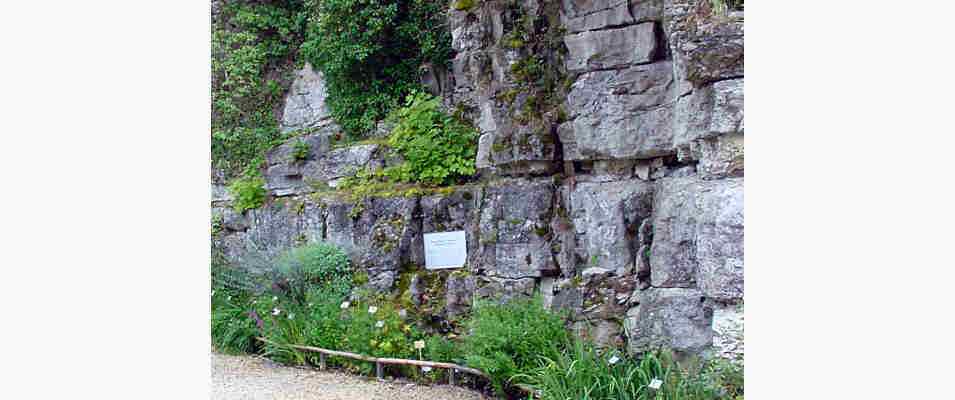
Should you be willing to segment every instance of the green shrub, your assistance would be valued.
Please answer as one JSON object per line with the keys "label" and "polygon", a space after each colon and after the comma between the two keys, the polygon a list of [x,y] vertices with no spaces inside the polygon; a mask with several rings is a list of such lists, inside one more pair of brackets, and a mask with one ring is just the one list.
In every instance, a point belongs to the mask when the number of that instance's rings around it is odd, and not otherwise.
{"label": "green shrub", "polygon": [[[574,340],[570,348],[555,357],[543,357],[544,364],[531,374],[526,375],[526,379],[540,394],[539,398],[543,400],[589,399],[647,400],[654,399],[684,399],[701,400],[742,398],[742,375],[725,370],[708,369],[703,371],[692,371],[679,367],[667,352],[657,352],[646,354],[639,360],[627,358],[612,351],[601,354],[593,345],[580,340]],[[738,376],[738,386],[724,385],[723,382]],[[660,389],[652,389],[649,384],[656,379],[661,381]]]}
{"label": "green shrub", "polygon": [[230,177],[236,176],[259,156],[282,140],[277,123],[276,114],[281,104],[289,79],[284,73],[291,65],[291,60],[301,41],[306,20],[302,0],[285,0],[269,2],[229,2],[224,4],[218,18],[213,21],[212,46],[212,162]]}
{"label": "green shrub", "polygon": [[470,320],[465,324],[469,332],[464,341],[465,358],[469,366],[479,369],[490,375],[492,385],[499,394],[503,394],[506,383],[518,384],[527,382],[527,374],[539,367],[541,357],[556,358],[568,341],[568,334],[562,316],[544,309],[540,295],[530,299],[515,299],[503,304],[495,304],[484,302],[476,302]]}
{"label": "green shrub", "polygon": [[[341,318],[342,311],[340,307],[346,296],[336,291],[322,288],[314,288],[308,292],[306,299],[305,326],[305,345],[331,349],[342,349],[346,330]],[[310,360],[317,365],[317,354],[311,354]]]}
{"label": "green shrub", "polygon": [[247,174],[233,180],[229,186],[229,190],[233,198],[233,207],[237,212],[241,213],[249,209],[254,209],[259,207],[265,203],[267,192],[265,188],[265,181],[260,175],[247,173]]}
{"label": "green shrub", "polygon": [[475,165],[477,133],[474,129],[444,112],[440,108],[440,99],[425,93],[417,92],[408,95],[405,106],[396,110],[392,117],[396,119],[397,123],[389,138],[389,146],[404,158],[403,163],[385,172],[390,177],[401,182],[419,182],[429,184],[448,184],[476,173]]}
{"label": "green shrub", "polygon": [[429,0],[308,0],[306,7],[310,12],[306,36],[301,48],[303,57],[323,71],[328,90],[328,104],[331,114],[347,134],[356,137],[372,129],[377,121],[382,118],[412,89],[420,87],[418,67],[427,62],[443,67],[450,63],[450,34],[446,28],[445,3]]}
{"label": "green shrub", "polygon": [[303,305],[307,293],[314,289],[319,289],[338,296],[343,296],[349,292],[353,285],[349,259],[346,253],[335,245],[322,242],[315,242],[291,249],[277,258],[275,262],[276,284],[286,290],[284,294]]}

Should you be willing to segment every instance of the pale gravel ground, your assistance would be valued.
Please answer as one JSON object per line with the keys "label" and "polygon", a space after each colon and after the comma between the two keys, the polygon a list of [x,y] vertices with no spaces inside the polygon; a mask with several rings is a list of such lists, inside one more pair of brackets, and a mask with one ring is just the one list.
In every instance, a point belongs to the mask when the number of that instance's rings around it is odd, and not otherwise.
{"label": "pale gravel ground", "polygon": [[355,376],[339,372],[287,367],[276,364],[260,357],[244,356],[234,356],[212,353],[212,377],[211,398],[226,400],[407,400],[486,400],[490,399],[477,392],[460,387],[445,385],[427,386],[391,381],[380,382],[373,378]]}

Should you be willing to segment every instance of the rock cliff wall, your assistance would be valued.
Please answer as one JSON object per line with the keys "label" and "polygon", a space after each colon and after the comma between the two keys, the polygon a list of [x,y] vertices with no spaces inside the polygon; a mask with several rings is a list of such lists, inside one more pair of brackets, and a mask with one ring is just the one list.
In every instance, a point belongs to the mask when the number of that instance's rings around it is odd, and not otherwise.
{"label": "rock cliff wall", "polygon": [[[214,185],[212,207],[222,224],[213,244],[232,260],[277,251],[309,240],[324,240],[344,247],[375,290],[386,292],[407,291],[416,305],[433,307],[435,315],[449,320],[467,310],[474,298],[543,294],[549,306],[570,311],[575,331],[604,345],[623,346],[635,352],[661,345],[691,354],[714,353],[729,357],[742,355],[743,259],[743,12],[715,12],[706,0],[623,0],[501,1],[480,1],[468,9],[451,8],[448,15],[455,53],[451,71],[436,71],[423,78],[451,107],[463,110],[480,131],[477,178],[470,184],[430,191],[404,191],[354,202],[333,191],[339,180],[365,167],[378,168],[392,163],[377,143],[335,146],[328,137],[337,130],[326,109],[322,77],[308,66],[299,72],[286,99],[282,129],[310,129],[308,158],[293,162],[291,142],[269,152],[265,174],[271,200],[261,208],[235,214],[223,186]],[[469,263],[463,271],[424,272],[422,232],[466,230]]]}

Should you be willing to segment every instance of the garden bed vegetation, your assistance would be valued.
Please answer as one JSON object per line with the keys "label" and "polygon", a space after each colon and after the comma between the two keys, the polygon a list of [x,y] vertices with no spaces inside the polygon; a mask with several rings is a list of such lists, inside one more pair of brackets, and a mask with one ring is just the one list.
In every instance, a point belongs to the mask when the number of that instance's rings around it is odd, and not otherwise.
{"label": "garden bed vegetation", "polygon": [[[489,376],[489,382],[479,382],[473,377],[463,380],[479,387],[487,386],[502,398],[526,398],[528,392],[541,399],[743,399],[742,369],[732,364],[714,361],[676,363],[664,349],[637,357],[629,357],[616,350],[601,350],[585,340],[570,335],[564,315],[547,310],[539,297],[514,299],[507,302],[478,301],[461,324],[464,331],[457,335],[431,333],[416,312],[389,296],[373,294],[359,286],[368,276],[352,270],[346,254],[335,246],[318,242],[296,248],[270,261],[270,272],[254,273],[219,262],[213,264],[212,319],[213,346],[218,351],[231,354],[255,353],[263,355],[277,362],[292,365],[320,365],[319,354],[296,350],[289,345],[303,345],[350,352],[369,356],[449,362],[481,370]],[[435,382],[446,379],[446,371],[437,369],[426,372],[415,366],[390,365],[385,372],[423,382]],[[328,357],[327,365],[366,375],[374,373],[373,363],[339,357]],[[256,337],[265,337],[267,342],[256,341]]]}

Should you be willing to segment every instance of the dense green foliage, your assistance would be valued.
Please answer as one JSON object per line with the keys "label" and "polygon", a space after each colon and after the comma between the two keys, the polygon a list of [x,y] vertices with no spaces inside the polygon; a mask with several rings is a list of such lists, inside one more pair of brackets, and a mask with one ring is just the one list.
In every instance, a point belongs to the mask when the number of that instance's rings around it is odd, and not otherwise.
{"label": "dense green foliage", "polygon": [[309,0],[307,7],[310,13],[306,38],[301,48],[303,57],[324,72],[329,94],[328,105],[334,118],[350,136],[357,137],[373,128],[376,121],[380,120],[408,93],[419,86],[419,67],[425,63],[445,66],[450,60],[450,35],[444,23],[444,2],[424,0]]}
{"label": "dense green foliage", "polygon": [[277,124],[276,111],[281,104],[288,78],[285,73],[289,69],[302,38],[306,17],[301,0],[280,0],[276,1],[250,1],[225,3],[217,19],[213,23],[212,52],[212,154],[214,165],[231,177],[246,169],[254,159],[282,140]]}
{"label": "dense green foliage", "polygon": [[[358,137],[370,130],[408,94],[419,88],[419,66],[429,63],[443,68],[448,65],[451,53],[450,38],[444,15],[446,3],[427,0],[281,0],[275,1],[249,0],[225,3],[213,23],[212,56],[212,150],[214,166],[224,171],[229,178],[237,176],[268,150],[288,138],[280,132],[277,121],[282,100],[291,79],[290,72],[297,62],[309,61],[323,72],[329,93],[327,103],[334,118],[351,137]],[[298,161],[307,157],[307,149],[296,147],[293,156]]]}
{"label": "dense green foliage", "polygon": [[230,184],[228,188],[233,198],[233,208],[240,213],[246,210],[260,207],[265,202],[267,195],[267,191],[265,188],[265,181],[258,173],[248,173],[233,180]]}
{"label": "dense green foliage", "polygon": [[526,383],[525,375],[539,367],[539,357],[557,357],[569,339],[562,317],[545,309],[539,296],[531,299],[515,299],[503,304],[480,302],[476,303],[470,320],[466,323],[469,333],[464,342],[465,359],[468,365],[486,372],[491,376],[491,382],[498,393],[504,393],[505,383]]}
{"label": "dense green foliage", "polygon": [[385,173],[399,182],[417,182],[436,185],[452,183],[475,173],[475,165],[477,133],[472,127],[441,110],[439,98],[420,92],[409,94],[405,106],[396,110],[393,116],[397,123],[388,140],[388,145],[404,159],[403,163]]}
{"label": "dense green foliage", "polygon": [[[687,371],[675,363],[667,352],[659,352],[647,354],[639,360],[631,359],[613,352],[600,353],[593,345],[579,340],[574,340],[567,350],[554,357],[542,356],[543,366],[526,376],[532,386],[539,391],[541,400],[580,400],[613,399],[623,400],[678,399],[697,399],[742,398],[742,370],[724,363],[712,363],[703,371]],[[653,389],[652,380],[659,380],[660,387]]]}

